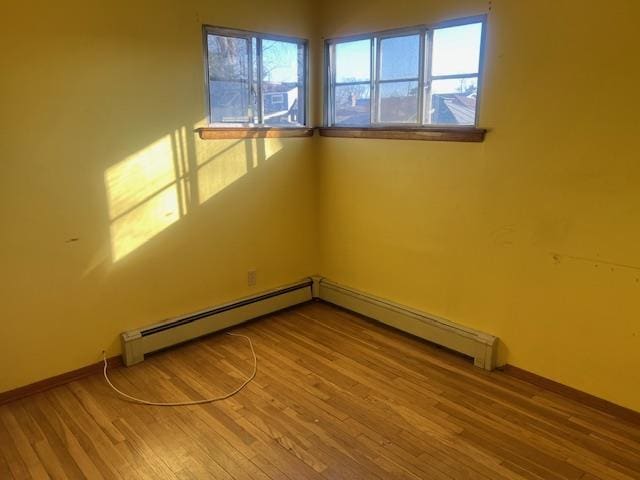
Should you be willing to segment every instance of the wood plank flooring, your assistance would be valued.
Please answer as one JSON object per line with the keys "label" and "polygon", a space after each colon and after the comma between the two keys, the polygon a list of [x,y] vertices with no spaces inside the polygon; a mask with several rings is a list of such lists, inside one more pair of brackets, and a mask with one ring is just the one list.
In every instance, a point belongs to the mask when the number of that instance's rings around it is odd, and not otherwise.
{"label": "wood plank flooring", "polygon": [[[232,399],[210,405],[172,408],[151,407],[127,403],[116,396],[97,375],[0,407],[0,479],[46,478],[207,479],[552,479],[640,479],[640,427],[497,372],[489,373],[472,367],[471,362],[422,341],[322,303],[310,303],[233,329],[252,338],[259,361],[257,379]],[[112,371],[113,382],[131,394],[155,400],[173,401],[218,395],[234,388],[251,371],[252,357],[245,339],[218,334],[149,357],[142,365]]]}

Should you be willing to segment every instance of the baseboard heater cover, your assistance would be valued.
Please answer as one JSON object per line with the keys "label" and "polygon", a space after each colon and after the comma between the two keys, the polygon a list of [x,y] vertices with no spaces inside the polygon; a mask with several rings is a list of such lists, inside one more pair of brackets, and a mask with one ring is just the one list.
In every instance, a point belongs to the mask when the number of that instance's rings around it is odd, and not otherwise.
{"label": "baseboard heater cover", "polygon": [[496,351],[498,338],[492,335],[484,333],[426,313],[338,284],[321,277],[313,277],[313,293],[315,297],[350,310],[450,349],[474,358],[475,366],[488,370],[494,369],[496,365]]}
{"label": "baseboard heater cover", "polygon": [[312,300],[312,280],[308,279],[278,288],[252,296],[180,317],[168,320],[140,329],[131,330],[121,334],[123,360],[125,365],[130,366],[143,361],[145,354],[149,353],[221,330],[282,309]]}

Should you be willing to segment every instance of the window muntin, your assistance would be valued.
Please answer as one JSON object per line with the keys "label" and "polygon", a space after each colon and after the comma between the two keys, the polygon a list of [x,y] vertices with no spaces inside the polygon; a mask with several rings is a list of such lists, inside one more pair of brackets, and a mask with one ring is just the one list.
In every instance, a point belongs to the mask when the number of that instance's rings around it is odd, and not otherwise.
{"label": "window muntin", "polygon": [[335,110],[334,120],[336,125],[365,125],[370,123],[371,119],[371,39],[341,42],[335,45],[336,60],[333,75],[333,95]]}
{"label": "window muntin", "polygon": [[416,34],[384,37],[380,38],[378,43],[380,52],[379,57],[380,68],[379,77],[380,81],[387,81],[407,79],[417,79],[419,75],[420,63],[419,53],[420,47],[420,36],[417,32]]}
{"label": "window muntin", "polygon": [[409,123],[416,124],[421,122],[419,110],[419,87],[422,77],[421,73],[422,63],[420,58],[421,42],[420,33],[398,35],[381,37],[377,38],[377,74],[374,82],[376,95],[376,106],[373,117],[374,123],[392,124],[399,123]]}
{"label": "window muntin", "polygon": [[418,123],[419,106],[418,103],[418,93],[419,85],[417,81],[401,81],[395,82],[383,83],[379,85],[378,104],[378,113],[377,117],[379,123],[407,123],[414,124]]}
{"label": "window muntin", "polygon": [[371,40],[367,39],[365,40],[347,41],[336,44],[335,49],[336,54],[335,71],[335,83],[369,82],[371,73],[370,69],[371,61]]}
{"label": "window muntin", "polygon": [[325,103],[325,123],[329,126],[438,126],[472,126],[477,124],[477,106],[483,33],[485,20],[483,16],[449,22],[435,27],[420,27],[362,35],[356,38],[330,40],[326,41],[327,75],[327,93]]}
{"label": "window muntin", "polygon": [[210,95],[211,121],[217,123],[231,122],[240,123],[249,123],[250,101],[250,91],[249,74],[250,56],[249,41],[243,38],[220,35],[207,35],[209,89]]}
{"label": "window muntin", "polygon": [[478,73],[481,46],[482,22],[433,29],[433,50],[432,73],[435,77],[460,74]]}
{"label": "window muntin", "polygon": [[297,127],[306,125],[307,83],[307,44],[305,40],[235,30],[205,27],[206,63],[208,107],[210,124],[219,127],[260,127],[264,126]]}

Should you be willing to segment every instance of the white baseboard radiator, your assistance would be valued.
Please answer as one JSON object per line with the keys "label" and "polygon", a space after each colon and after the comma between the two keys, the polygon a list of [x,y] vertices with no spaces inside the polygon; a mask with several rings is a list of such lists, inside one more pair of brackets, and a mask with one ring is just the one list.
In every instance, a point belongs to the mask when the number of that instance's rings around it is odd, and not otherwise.
{"label": "white baseboard radiator", "polygon": [[165,321],[140,329],[131,330],[121,334],[122,348],[124,364],[130,366],[143,361],[146,354],[227,328],[264,315],[311,300],[312,296],[312,279],[307,279],[299,282],[198,312]]}
{"label": "white baseboard radiator", "polygon": [[320,277],[313,277],[313,296],[376,320],[411,334],[471,357],[473,357],[475,366],[491,371],[496,365],[496,359],[497,337],[462,326],[441,318],[436,317],[348,287],[343,286]]}

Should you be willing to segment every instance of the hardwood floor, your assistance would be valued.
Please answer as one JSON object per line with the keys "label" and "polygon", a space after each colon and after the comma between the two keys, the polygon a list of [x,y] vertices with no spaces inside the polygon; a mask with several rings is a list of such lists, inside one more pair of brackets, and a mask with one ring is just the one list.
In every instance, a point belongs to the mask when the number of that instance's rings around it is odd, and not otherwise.
{"label": "hardwood floor", "polygon": [[[311,303],[233,329],[252,338],[258,358],[258,376],[247,388],[229,400],[204,406],[167,408],[130,404],[117,397],[97,375],[0,407],[0,478],[259,479],[522,479],[640,479],[640,427],[497,372],[490,373],[474,368],[470,362],[419,340],[322,303]],[[142,365],[112,371],[114,383],[132,394],[155,400],[173,401],[217,395],[233,389],[251,370],[252,356],[245,340],[218,334],[149,357]]]}

